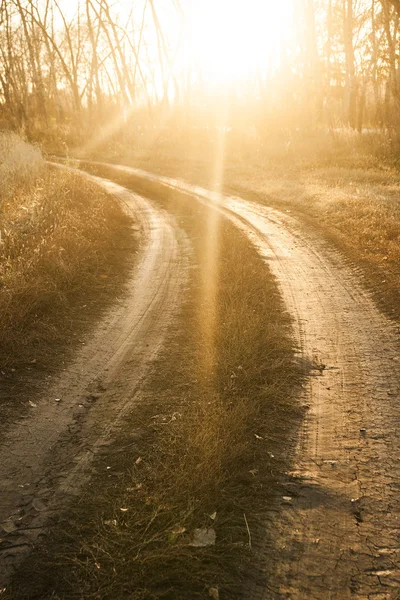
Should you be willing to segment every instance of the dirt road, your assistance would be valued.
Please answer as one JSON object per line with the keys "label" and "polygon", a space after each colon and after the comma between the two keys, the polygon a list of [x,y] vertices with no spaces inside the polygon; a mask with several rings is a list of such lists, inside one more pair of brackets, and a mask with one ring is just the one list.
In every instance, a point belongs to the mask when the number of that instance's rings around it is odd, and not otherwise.
{"label": "dirt road", "polygon": [[124,299],[109,313],[82,348],[73,364],[45,389],[42,398],[31,403],[29,414],[10,428],[0,444],[0,589],[37,536],[49,516],[60,508],[67,495],[73,493],[87,480],[92,457],[97,449],[111,437],[132,404],[140,401],[141,384],[161,346],[178,304],[182,288],[185,284],[189,250],[188,242],[172,217],[146,200],[111,182],[92,177],[97,182],[120,199],[126,210],[139,222],[142,244]]}
{"label": "dirt road", "polygon": [[267,600],[284,598],[309,600],[346,599],[394,600],[400,598],[400,514],[399,475],[400,357],[399,328],[381,315],[360,283],[361,274],[315,234],[291,216],[238,198],[225,197],[185,182],[121,166],[107,165],[121,171],[163,183],[172,188],[186,191],[202,202],[212,203],[242,229],[256,245],[278,279],[284,300],[293,318],[299,356],[308,374],[302,400],[309,408],[297,447],[293,471],[286,476],[284,495],[278,501],[278,519],[274,511],[271,532],[275,541],[268,590],[255,589],[252,597]]}

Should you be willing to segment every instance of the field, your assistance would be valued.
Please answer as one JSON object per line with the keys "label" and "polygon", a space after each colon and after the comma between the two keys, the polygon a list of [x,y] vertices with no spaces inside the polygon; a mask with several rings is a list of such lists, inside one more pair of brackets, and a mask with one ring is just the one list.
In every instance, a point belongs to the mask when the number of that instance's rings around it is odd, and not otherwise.
{"label": "field", "polygon": [[[271,134],[269,138],[259,139],[233,132],[226,133],[223,139],[206,133],[198,138],[185,133],[171,145],[171,136],[166,133],[137,144],[111,141],[90,152],[101,161],[106,157],[114,162],[133,166],[164,175],[181,178],[211,188],[217,187],[222,191],[297,214],[345,253],[355,266],[362,268],[365,282],[377,301],[389,316],[400,318],[399,290],[400,284],[400,178],[398,170],[398,139],[379,132],[360,134],[343,129],[336,132],[316,132],[308,134]],[[217,173],[215,165],[221,146],[225,151]],[[85,156],[85,150],[79,150],[78,155]]]}
{"label": "field", "polygon": [[399,600],[400,359],[400,0],[288,0],[284,2],[229,0],[68,0],[3,0],[0,11],[0,600]]}
{"label": "field", "polygon": [[[191,156],[175,162],[162,155],[113,156],[116,160],[224,192],[228,198],[164,180],[148,179],[135,172],[87,163],[80,165],[95,175],[117,183],[120,198],[131,191],[151,200],[152,207],[174,231],[176,251],[164,259],[174,265],[183,286],[161,344],[148,359],[141,339],[131,334],[130,349],[106,379],[90,385],[88,397],[96,401],[78,421],[64,452],[79,464],[82,449],[94,440],[89,476],[84,486],[68,489],[67,501],[49,502],[49,517],[44,531],[43,515],[31,514],[20,529],[39,529],[40,535],[29,543],[36,550],[25,557],[2,596],[11,599],[134,598],[253,598],[267,589],[273,598],[279,598],[283,586],[292,586],[294,597],[303,588],[322,600],[325,586],[340,590],[354,568],[361,573],[367,569],[351,548],[354,533],[348,522],[349,511],[357,527],[364,523],[365,539],[376,539],[378,504],[389,507],[394,498],[382,489],[377,472],[371,489],[371,471],[359,465],[357,455],[348,458],[347,448],[360,447],[360,431],[371,432],[371,443],[363,451],[366,465],[387,447],[394,453],[392,424],[395,407],[382,402],[374,391],[383,376],[389,397],[396,393],[395,336],[369,299],[371,292],[393,321],[398,315],[398,178],[395,169],[374,157],[368,169],[360,169],[355,153],[353,165],[342,166],[339,151],[328,165],[325,157],[294,160],[286,153],[278,156],[227,159],[217,181],[212,161]],[[65,284],[53,274],[40,289],[69,290],[78,285],[81,304],[99,279],[102,286],[112,278],[119,285],[121,304],[129,307],[123,282],[133,291],[149,235],[161,240],[164,233],[154,225],[147,229],[137,221],[143,244],[133,243],[128,219],[120,215],[118,205],[95,183],[74,172],[47,170],[40,164],[39,192],[62,184],[51,197],[75,199],[70,205],[60,204],[58,227],[63,232],[65,223],[82,224],[82,213],[72,221],[83,192],[93,231],[74,263],[75,238],[70,248],[59,233],[48,261],[58,266],[60,247],[68,249],[72,267],[88,260],[88,274],[92,273],[91,249],[103,241],[95,256],[105,258],[111,245],[115,262],[98,265],[89,288],[83,286],[76,267]],[[339,550],[346,559],[337,577],[318,587],[305,569],[316,562],[316,547],[327,569],[337,555],[335,522],[341,524],[340,536],[350,541]],[[146,364],[145,379],[122,381],[135,362]],[[75,303],[69,313],[72,334],[85,335]],[[229,195],[243,197],[240,220],[233,221]],[[300,559],[306,567],[298,582],[284,568]],[[107,296],[88,309],[93,323],[112,296]],[[372,490],[360,508],[353,473],[363,489]],[[135,247],[139,248],[137,269],[129,272],[127,261]],[[369,590],[365,579],[352,577],[354,590]],[[276,246],[268,242],[269,235],[281,237],[286,249]],[[41,331],[41,321],[28,321],[34,336]],[[35,189],[24,182],[24,206]],[[47,243],[42,217],[34,228]],[[360,555],[375,566],[368,544]],[[321,521],[325,523],[325,537],[315,545]],[[268,220],[279,219],[278,229],[263,229]],[[337,372],[348,385],[337,392]],[[52,347],[55,338],[47,337],[38,347]],[[285,264],[288,249],[294,252],[291,267]],[[54,303],[53,319],[65,315]],[[355,497],[356,509],[347,506],[351,494]],[[120,409],[119,401],[126,395],[129,401]],[[46,487],[39,497],[51,498]],[[394,580],[388,567],[390,592]],[[292,521],[296,513],[302,525]],[[23,255],[23,245],[14,254]]]}

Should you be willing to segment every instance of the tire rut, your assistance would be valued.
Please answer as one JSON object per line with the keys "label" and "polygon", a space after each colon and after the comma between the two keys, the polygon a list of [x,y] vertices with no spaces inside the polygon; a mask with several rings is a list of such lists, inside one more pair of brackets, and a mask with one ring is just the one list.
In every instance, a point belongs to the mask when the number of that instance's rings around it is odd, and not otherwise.
{"label": "tire rut", "polygon": [[284,492],[271,516],[272,526],[267,526],[275,547],[264,550],[269,556],[268,589],[254,589],[249,597],[273,600],[284,599],[391,600],[400,599],[399,494],[400,352],[399,327],[380,313],[360,282],[360,275],[342,256],[296,219],[289,215],[264,206],[212,192],[186,182],[119,165],[96,163],[158,182],[191,195],[203,202],[211,203],[243,230],[265,258],[279,284],[284,301],[293,319],[299,357],[308,376],[300,400],[308,408],[293,460],[294,468],[283,481]]}
{"label": "tire rut", "polygon": [[156,208],[147,200],[110,181],[82,173],[119,198],[128,213],[139,221],[143,243],[125,295],[115,308],[110,310],[79,352],[73,363],[52,382],[25,418],[10,426],[0,444],[0,589],[8,580],[24,556],[33,546],[50,516],[58,512],[69,495],[77,492],[90,477],[90,467],[94,454],[112,438],[132,404],[139,402],[142,383],[162,345],[177,308],[182,291],[186,283],[190,252],[189,243],[172,216],[160,209]]}

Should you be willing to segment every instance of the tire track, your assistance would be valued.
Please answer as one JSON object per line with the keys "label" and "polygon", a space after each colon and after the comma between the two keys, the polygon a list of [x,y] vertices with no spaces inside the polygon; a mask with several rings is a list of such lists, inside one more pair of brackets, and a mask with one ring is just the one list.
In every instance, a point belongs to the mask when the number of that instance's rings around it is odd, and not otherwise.
{"label": "tire track", "polygon": [[97,163],[183,191],[203,202],[211,203],[245,232],[265,258],[278,281],[284,301],[293,318],[298,354],[309,375],[300,399],[308,408],[293,460],[294,470],[286,475],[284,496],[277,500],[279,512],[271,515],[270,536],[275,540],[274,548],[265,549],[270,564],[268,589],[254,589],[249,597],[268,599],[336,600],[395,600],[400,598],[399,495],[400,354],[399,327],[380,314],[372,300],[362,287],[358,276],[340,255],[290,215],[237,198],[227,197],[181,181],[118,165]]}
{"label": "tire track", "polygon": [[162,345],[175,313],[186,279],[189,251],[188,242],[170,215],[154,206],[147,200],[110,181],[83,174],[119,198],[127,213],[139,220],[143,244],[123,300],[107,314],[78,354],[76,360],[52,384],[28,416],[10,427],[0,445],[0,587],[5,584],[23,556],[31,549],[50,515],[59,511],[68,494],[76,492],[87,480],[93,455],[113,435],[120,422],[133,404],[139,402],[141,385]]}

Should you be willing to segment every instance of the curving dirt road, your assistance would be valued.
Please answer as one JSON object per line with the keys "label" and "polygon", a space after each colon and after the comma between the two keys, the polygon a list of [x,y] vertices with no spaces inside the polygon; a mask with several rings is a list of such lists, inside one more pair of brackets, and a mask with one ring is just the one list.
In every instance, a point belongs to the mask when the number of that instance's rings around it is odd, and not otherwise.
{"label": "curving dirt road", "polygon": [[237,198],[226,197],[176,179],[159,176],[137,169],[107,164],[106,166],[152,180],[189,193],[202,202],[212,203],[246,233],[256,245],[278,279],[284,300],[293,318],[299,358],[303,363],[308,375],[301,399],[308,409],[294,459],[294,469],[287,476],[278,514],[273,512],[271,530],[275,543],[268,589],[254,589],[252,597],[267,600],[283,599],[304,600],[394,600],[400,598],[400,498],[399,491],[400,357],[399,328],[379,313],[373,302],[360,284],[360,273],[315,234],[290,215]]}
{"label": "curving dirt road", "polygon": [[107,180],[88,176],[120,199],[126,210],[140,224],[142,246],[124,298],[103,320],[92,336],[82,348],[73,364],[48,387],[40,400],[34,403],[28,416],[10,427],[0,445],[0,590],[41,531],[44,524],[51,513],[59,509],[67,494],[73,493],[86,481],[93,454],[112,435],[123,417],[140,398],[141,384],[161,346],[173,317],[186,281],[186,270],[190,250],[187,240],[172,217],[146,200]]}

